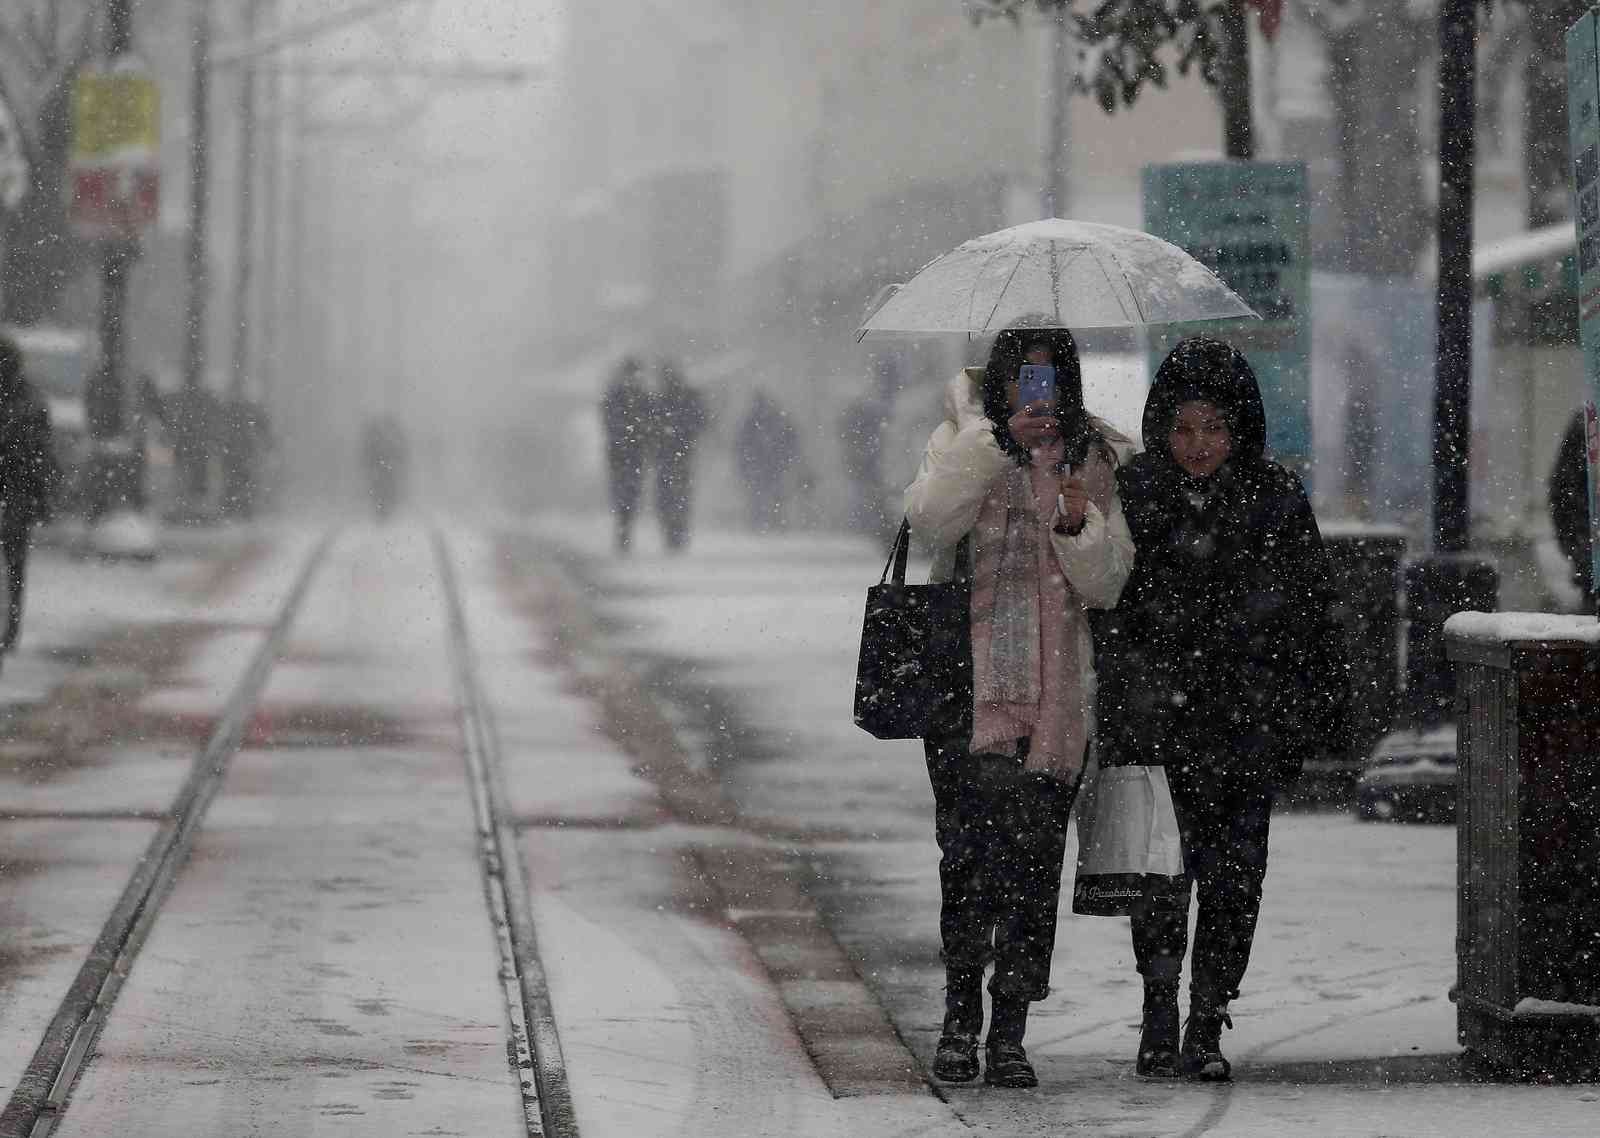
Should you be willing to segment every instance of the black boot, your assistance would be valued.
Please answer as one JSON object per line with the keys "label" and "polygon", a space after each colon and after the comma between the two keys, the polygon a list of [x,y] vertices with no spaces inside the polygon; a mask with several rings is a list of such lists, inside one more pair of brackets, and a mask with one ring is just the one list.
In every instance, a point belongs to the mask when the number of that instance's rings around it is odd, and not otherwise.
{"label": "black boot", "polygon": [[1013,996],[996,996],[993,1001],[990,1031],[986,1043],[986,1056],[984,1080],[989,1085],[1006,1088],[1032,1088],[1038,1085],[1037,1077],[1022,1045],[1028,1010],[1028,1000]]}
{"label": "black boot", "polygon": [[979,1072],[978,1053],[978,1035],[983,1025],[981,972],[951,972],[947,974],[946,999],[946,1013],[932,1069],[936,1078],[949,1082],[965,1082],[976,1078]]}
{"label": "black boot", "polygon": [[1227,1012],[1227,1003],[1211,994],[1191,989],[1190,1015],[1185,1026],[1180,1058],[1180,1068],[1183,1078],[1212,1082],[1225,1082],[1231,1080],[1231,1066],[1220,1050],[1220,1034],[1223,1027],[1233,1027]]}
{"label": "black boot", "polygon": [[1175,1078],[1179,1076],[1179,1014],[1177,981],[1153,982],[1145,982],[1141,1035],[1136,1062],[1136,1073],[1141,1076],[1160,1078]]}

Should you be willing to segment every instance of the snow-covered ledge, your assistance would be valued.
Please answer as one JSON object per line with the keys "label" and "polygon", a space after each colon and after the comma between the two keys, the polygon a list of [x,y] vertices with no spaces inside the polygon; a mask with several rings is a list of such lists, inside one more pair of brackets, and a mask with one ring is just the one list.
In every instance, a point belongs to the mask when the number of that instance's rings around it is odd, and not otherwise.
{"label": "snow-covered ledge", "polygon": [[1600,1018],[1600,1006],[1542,999],[1531,997],[1521,998],[1512,1010],[1513,1016],[1518,1018],[1537,1017],[1564,1017],[1583,1016]]}
{"label": "snow-covered ledge", "polygon": [[1555,655],[1586,655],[1600,649],[1600,622],[1588,615],[1529,612],[1464,612],[1449,616],[1444,627],[1447,658],[1454,663],[1486,665],[1501,668],[1513,667],[1515,661]]}
{"label": "snow-covered ledge", "polygon": [[1500,643],[1527,641],[1561,641],[1600,644],[1600,623],[1594,616],[1578,614],[1556,614],[1533,612],[1463,612],[1449,616],[1443,629],[1448,638]]}

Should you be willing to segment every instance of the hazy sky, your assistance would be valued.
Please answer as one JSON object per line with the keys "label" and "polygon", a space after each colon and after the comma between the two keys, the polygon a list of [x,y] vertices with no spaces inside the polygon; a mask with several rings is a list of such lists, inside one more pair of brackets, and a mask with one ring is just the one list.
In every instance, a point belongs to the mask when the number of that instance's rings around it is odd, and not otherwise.
{"label": "hazy sky", "polygon": [[[527,412],[523,375],[535,354],[527,311],[540,304],[546,285],[536,220],[544,211],[553,94],[550,71],[560,32],[559,7],[545,0],[401,0],[395,13],[323,38],[305,59],[527,67],[528,77],[518,84],[360,78],[317,81],[312,116],[320,126],[310,156],[307,232],[320,311],[307,328],[319,374],[305,376],[300,423],[310,450],[340,452],[362,423],[382,409],[396,413],[418,432],[468,433],[487,416],[514,417]],[[303,0],[285,15],[296,23],[353,5],[357,0]]]}

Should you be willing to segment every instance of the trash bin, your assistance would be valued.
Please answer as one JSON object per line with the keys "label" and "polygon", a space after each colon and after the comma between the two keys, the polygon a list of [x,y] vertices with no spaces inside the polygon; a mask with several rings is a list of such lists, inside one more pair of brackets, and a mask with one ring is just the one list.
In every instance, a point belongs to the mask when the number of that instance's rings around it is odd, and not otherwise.
{"label": "trash bin", "polygon": [[1341,770],[1322,772],[1329,777],[1345,777],[1345,792],[1374,744],[1391,728],[1398,708],[1399,678],[1399,606],[1400,568],[1406,552],[1407,532],[1403,527],[1337,522],[1324,525],[1322,532],[1332,565],[1337,603],[1336,614],[1346,633],[1351,672],[1351,697],[1352,749]]}
{"label": "trash bin", "polygon": [[1443,628],[1449,616],[1465,611],[1490,612],[1498,607],[1498,572],[1493,564],[1469,554],[1434,554],[1409,564],[1404,571],[1404,604],[1406,619],[1406,715],[1411,727],[1422,731],[1449,722],[1454,712],[1456,690],[1453,669],[1447,658]]}
{"label": "trash bin", "polygon": [[1593,1075],[1600,1067],[1600,745],[1600,626],[1591,616],[1461,613],[1447,621],[1444,635],[1458,683],[1458,901],[1456,1005],[1459,1040],[1477,1057],[1517,1074]]}

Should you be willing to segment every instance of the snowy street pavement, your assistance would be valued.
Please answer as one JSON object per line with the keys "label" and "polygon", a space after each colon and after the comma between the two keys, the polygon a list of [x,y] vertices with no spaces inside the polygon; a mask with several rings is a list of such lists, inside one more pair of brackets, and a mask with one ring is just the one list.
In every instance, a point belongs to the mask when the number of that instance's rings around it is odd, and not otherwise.
{"label": "snowy street pavement", "polygon": [[[1123,921],[1062,915],[1051,998],[1036,1006],[1027,1038],[1042,1086],[1026,1093],[928,1082],[941,1001],[931,800],[917,746],[876,742],[850,724],[849,701],[862,599],[882,560],[867,544],[824,535],[701,535],[688,555],[612,559],[601,523],[544,520],[431,534],[418,523],[343,528],[317,562],[318,531],[292,529],[145,570],[67,564],[37,596],[23,652],[8,664],[0,840],[0,1075],[8,1101],[0,1135],[31,1133],[38,1117],[57,1134],[527,1134],[748,1136],[921,1135],[1572,1135],[1593,1133],[1600,1106],[1596,1087],[1473,1084],[1457,1072],[1453,1006],[1454,834],[1446,827],[1367,826],[1335,813],[1278,815],[1257,955],[1226,1043],[1239,1079],[1231,1088],[1149,1083],[1131,1075],[1139,997]],[[122,911],[167,834],[186,842],[139,915]],[[517,1064],[525,1019],[537,1044],[538,1084]],[[97,991],[112,1004],[74,1036]],[[47,1105],[62,1061],[65,1110]]]}
{"label": "snowy street pavement", "polygon": [[[1061,915],[1051,997],[1034,1007],[1027,1041],[1042,1081],[1037,1092],[1009,1092],[972,1085],[936,1088],[968,1129],[999,1135],[1086,1133],[1126,1136],[1273,1135],[1587,1135],[1600,1125],[1600,1087],[1478,1084],[1461,1076],[1449,988],[1454,980],[1455,836],[1452,827],[1365,825],[1342,813],[1279,813],[1274,820],[1266,898],[1250,974],[1223,1044],[1236,1065],[1233,1086],[1205,1087],[1140,1080],[1132,1073],[1140,1000],[1125,920]],[[682,559],[646,549],[629,562],[610,557],[602,529],[564,521],[540,527],[549,548],[560,547],[573,595],[594,603],[605,654],[626,659],[653,690],[667,694],[681,736],[695,740],[749,831],[787,835],[793,863],[826,922],[924,1070],[931,1061],[942,1009],[942,974],[937,957],[937,849],[932,840],[932,802],[918,745],[874,741],[851,724],[849,706],[864,590],[881,572],[881,555],[861,542],[802,533],[769,537],[707,535]]]}

